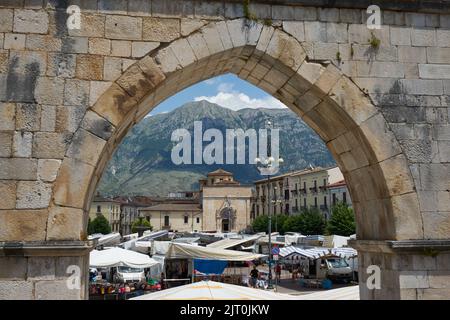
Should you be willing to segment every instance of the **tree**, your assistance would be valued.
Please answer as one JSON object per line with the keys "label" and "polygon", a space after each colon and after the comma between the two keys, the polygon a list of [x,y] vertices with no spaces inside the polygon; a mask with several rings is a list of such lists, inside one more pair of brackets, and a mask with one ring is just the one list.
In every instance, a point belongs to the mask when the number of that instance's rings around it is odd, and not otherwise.
{"label": "tree", "polygon": [[328,220],[327,230],[329,234],[334,234],[344,236],[349,236],[356,233],[355,217],[353,210],[343,203],[339,203],[334,206],[333,205],[331,218]]}
{"label": "tree", "polygon": [[[284,234],[285,231],[291,231],[289,230],[285,230],[284,225],[285,225],[285,221],[289,218],[287,215],[283,214],[280,214],[276,215],[272,215],[272,221],[271,228],[272,232],[278,231],[280,234]],[[268,215],[261,215],[263,216],[259,216],[253,220],[252,227],[254,232],[268,232],[269,219]]]}
{"label": "tree", "polygon": [[107,234],[111,233],[111,226],[110,226],[108,221],[102,214],[98,214],[96,218],[91,222],[90,228],[88,223],[88,232],[92,232],[89,234],[99,233],[103,234]]}
{"label": "tree", "polygon": [[283,227],[284,233],[289,231],[294,232],[299,232],[306,235],[323,234],[325,230],[326,223],[324,218],[320,212],[316,209],[310,209],[312,210],[305,209],[298,215],[286,217]]}
{"label": "tree", "polygon": [[150,223],[150,222],[143,218],[144,217],[140,217],[135,221],[133,222],[131,231],[134,233],[138,232],[138,227],[141,227],[148,228],[148,230],[153,230],[153,228]]}

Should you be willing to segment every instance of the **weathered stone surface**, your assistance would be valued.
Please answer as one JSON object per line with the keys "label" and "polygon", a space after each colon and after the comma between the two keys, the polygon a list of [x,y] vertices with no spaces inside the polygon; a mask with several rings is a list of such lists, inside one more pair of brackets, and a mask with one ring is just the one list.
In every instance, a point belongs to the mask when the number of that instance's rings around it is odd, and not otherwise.
{"label": "weathered stone surface", "polygon": [[121,74],[122,70],[122,59],[118,58],[114,58],[107,57],[104,61],[104,70],[103,72],[104,80],[109,81],[113,81],[117,79]]}
{"label": "weathered stone surface", "polygon": [[21,50],[25,48],[25,41],[26,37],[25,34],[18,34],[8,33],[5,35],[4,42],[4,49],[19,50]]}
{"label": "weathered stone surface", "polygon": [[[16,182],[12,181],[7,181],[3,180],[2,182],[0,179],[0,192],[2,200],[0,203],[0,209],[13,209],[15,208],[16,198]],[[1,275],[0,278],[2,278]],[[1,263],[1,258],[0,261]],[[1,269],[0,272],[1,274]]]}
{"label": "weathered stone surface", "polygon": [[181,34],[182,36],[186,36],[195,31],[201,28],[206,23],[205,21],[189,19],[182,19],[180,28]]}
{"label": "weathered stone surface", "polygon": [[15,104],[9,103],[0,103],[0,119],[2,119],[2,121],[0,121],[0,130],[14,130],[15,128]]}
{"label": "weathered stone surface", "polygon": [[55,257],[29,257],[28,260],[27,276],[27,280],[55,280]]}
{"label": "weathered stone surface", "polygon": [[112,133],[115,129],[111,123],[94,112],[88,111],[85,116],[81,125],[84,129],[101,138],[105,140],[109,139],[111,137]]}
{"label": "weathered stone surface", "polygon": [[138,58],[142,57],[146,55],[155,49],[159,47],[160,43],[158,42],[133,42],[132,45],[132,57],[136,57]]}
{"label": "weathered stone surface", "polygon": [[88,38],[86,37],[66,37],[63,43],[62,50],[63,53],[88,53]]}
{"label": "weathered stone surface", "polygon": [[86,163],[96,166],[97,162],[104,147],[106,143],[106,141],[91,133],[83,129],[79,129],[75,134],[69,147],[67,151],[67,156],[71,158],[77,159]]}
{"label": "weathered stone surface", "polygon": [[8,281],[0,280],[0,300],[32,300],[34,296],[33,295],[33,283],[28,281]]}
{"label": "weathered stone surface", "polygon": [[61,51],[62,45],[62,40],[51,36],[43,35],[35,35],[29,34],[31,35],[27,35],[26,41],[26,45],[27,49],[33,50],[48,51],[46,52],[57,51]]}
{"label": "weathered stone surface", "polygon": [[67,290],[67,280],[56,280],[54,281],[40,281],[36,282],[35,287],[35,299],[40,300],[78,300],[81,298],[81,294],[80,289],[73,289]]}
{"label": "weathered stone surface", "polygon": [[61,166],[58,177],[55,184],[54,191],[54,200],[55,204],[63,206],[69,206],[75,208],[83,208],[85,199],[85,194],[88,189],[91,177],[94,171],[94,167],[75,159],[65,158]]}
{"label": "weathered stone surface", "polygon": [[143,21],[143,40],[153,41],[158,42],[169,42],[179,37],[180,35],[180,21],[177,19],[166,19],[145,17]]}
{"label": "weathered stone surface", "polygon": [[[142,29],[143,27],[142,18],[122,16],[109,15],[106,17],[105,30],[105,34],[106,38],[112,39],[131,40],[142,40]],[[144,29],[147,27],[144,21]],[[144,35],[144,40],[146,40],[145,37]]]}
{"label": "weathered stone surface", "polygon": [[18,180],[35,180],[37,177],[37,162],[35,159],[17,158],[16,159],[12,158],[0,158],[0,179],[11,180],[17,179]]}
{"label": "weathered stone surface", "polygon": [[25,280],[26,276],[27,268],[27,259],[23,257],[0,257],[0,278],[4,280]]}
{"label": "weathered stone surface", "polygon": [[48,106],[46,105],[41,107],[41,131],[44,131],[51,132],[55,131],[56,121],[56,107],[54,106]]}
{"label": "weathered stone surface", "polygon": [[45,241],[46,227],[48,215],[47,209],[43,210],[0,210],[0,225],[7,226],[0,228],[0,241]]}
{"label": "weathered stone surface", "polygon": [[47,76],[55,76],[63,78],[72,78],[75,76],[76,64],[76,56],[77,55],[73,54],[49,53],[48,58]]}
{"label": "weathered stone surface", "polygon": [[13,10],[7,9],[0,9],[0,32],[8,32],[12,31],[13,27],[13,19],[14,15],[13,14]]}
{"label": "weathered stone surface", "polygon": [[17,188],[17,194],[16,209],[40,209],[47,208],[49,204],[51,196],[51,185],[46,183],[33,181],[19,181]]}
{"label": "weathered stone surface", "polygon": [[75,132],[78,128],[83,117],[85,113],[85,106],[61,106],[56,108],[56,124],[55,128],[56,132],[61,133],[67,133],[67,132],[71,133]]}
{"label": "weathered stone surface", "polygon": [[64,105],[68,106],[72,105],[77,106],[88,106],[89,100],[89,95],[90,85],[89,81],[78,80],[74,79],[68,79],[65,84],[64,95]]}
{"label": "weathered stone surface", "polygon": [[111,40],[107,39],[97,38],[93,38],[89,39],[89,54],[105,55],[109,55],[111,52]]}
{"label": "weathered stone surface", "polygon": [[132,52],[131,43],[131,41],[130,41],[113,40],[111,45],[112,47],[112,54],[113,56],[126,57],[130,57]]}
{"label": "weathered stone surface", "polygon": [[15,10],[14,19],[14,26],[13,28],[14,32],[33,33],[37,33],[44,34],[48,32],[49,20],[47,12],[42,10],[37,11],[31,10]]}
{"label": "weathered stone surface", "polygon": [[39,159],[38,162],[38,179],[43,181],[46,182],[51,182],[55,181],[59,169],[62,161],[61,160],[47,159]]}
{"label": "weathered stone surface", "polygon": [[422,226],[418,200],[416,193],[411,193],[395,196],[391,198],[394,215],[395,223],[396,236],[396,240],[421,239],[424,237],[425,223],[424,219],[424,225]]}
{"label": "weathered stone surface", "polygon": [[450,231],[450,216],[449,211],[445,212],[426,212],[422,213],[423,224],[424,230],[424,234],[425,238],[430,239],[447,239]]}
{"label": "weathered stone surface", "polygon": [[39,132],[35,134],[33,142],[33,157],[42,158],[47,158],[62,159],[64,156],[68,142],[70,140],[70,136],[64,133]]}
{"label": "weathered stone surface", "polygon": [[13,134],[10,132],[0,132],[0,157],[10,157],[12,153],[13,139]]}
{"label": "weathered stone surface", "polygon": [[39,104],[58,105],[63,103],[64,80],[58,78],[40,77],[37,81],[35,92],[35,99]]}
{"label": "weathered stone surface", "polygon": [[83,210],[79,209],[75,209],[66,207],[51,207],[49,213],[49,217],[47,229],[47,240],[80,240],[83,233]]}
{"label": "weathered stone surface", "polygon": [[116,84],[113,84],[97,101],[95,105],[93,106],[93,110],[113,124],[117,126],[125,116],[137,102],[133,99],[120,87]]}
{"label": "weathered stone surface", "polygon": [[41,106],[34,104],[18,104],[16,114],[16,130],[34,131],[38,131],[40,128],[40,124]]}
{"label": "weathered stone surface", "polygon": [[99,56],[85,55],[78,55],[77,58],[76,73],[76,77],[80,79],[91,80],[102,80],[103,74],[103,57]]}
{"label": "weathered stone surface", "polygon": [[[31,157],[32,151],[32,146],[33,134],[30,132],[19,131],[21,132],[15,132],[14,134],[13,155],[15,157]],[[1,140],[1,133],[0,135],[0,142]],[[1,150],[0,148],[0,152],[1,154]]]}
{"label": "weathered stone surface", "polygon": [[105,17],[101,15],[90,14],[86,14],[84,8],[81,11],[81,29],[69,29],[68,32],[70,36],[77,37],[104,37],[105,33]]}

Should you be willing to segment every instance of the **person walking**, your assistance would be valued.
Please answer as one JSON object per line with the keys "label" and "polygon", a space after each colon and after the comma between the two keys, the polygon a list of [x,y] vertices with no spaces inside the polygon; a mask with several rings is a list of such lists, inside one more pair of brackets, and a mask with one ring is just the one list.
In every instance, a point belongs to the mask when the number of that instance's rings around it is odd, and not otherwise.
{"label": "person walking", "polygon": [[254,288],[258,287],[257,286],[257,281],[259,277],[259,272],[254,264],[253,268],[250,273],[250,286]]}

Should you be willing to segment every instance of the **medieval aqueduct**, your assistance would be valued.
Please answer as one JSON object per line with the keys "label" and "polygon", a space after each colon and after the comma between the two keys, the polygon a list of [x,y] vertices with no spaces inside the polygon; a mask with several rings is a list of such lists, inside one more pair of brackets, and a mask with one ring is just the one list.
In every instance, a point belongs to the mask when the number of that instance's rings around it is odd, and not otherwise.
{"label": "medieval aqueduct", "polygon": [[[366,27],[368,1],[321,1],[309,0],[249,1],[71,0],[0,0],[0,298],[47,299],[57,298],[82,299],[87,297],[87,262],[89,245],[86,241],[86,213],[97,182],[112,153],[129,129],[162,100],[199,81],[228,72],[233,73],[268,92],[290,107],[324,139],[348,181],[357,216],[357,240],[352,244],[360,251],[361,299],[419,299],[450,298],[450,1],[428,1],[427,7],[414,6],[411,1],[377,1],[382,10],[382,29],[370,30]],[[66,290],[66,267],[77,264],[84,271],[80,290]],[[381,267],[381,288],[370,290],[365,286],[366,268],[369,264]],[[68,30],[66,9],[73,3],[81,8],[81,30]]]}

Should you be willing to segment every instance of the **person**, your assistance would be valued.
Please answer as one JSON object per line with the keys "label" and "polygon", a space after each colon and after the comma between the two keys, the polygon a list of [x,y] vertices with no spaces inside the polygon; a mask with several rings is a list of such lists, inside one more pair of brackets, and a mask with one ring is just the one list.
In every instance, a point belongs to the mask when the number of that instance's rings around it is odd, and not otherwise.
{"label": "person", "polygon": [[250,283],[251,287],[256,288],[257,282],[259,276],[259,272],[254,264],[253,268],[250,273]]}
{"label": "person", "polygon": [[281,278],[281,265],[279,264],[277,264],[275,270],[277,279],[280,280]]}
{"label": "person", "polygon": [[292,279],[295,280],[297,279],[299,270],[298,271],[298,266],[296,265],[293,266],[292,275]]}

